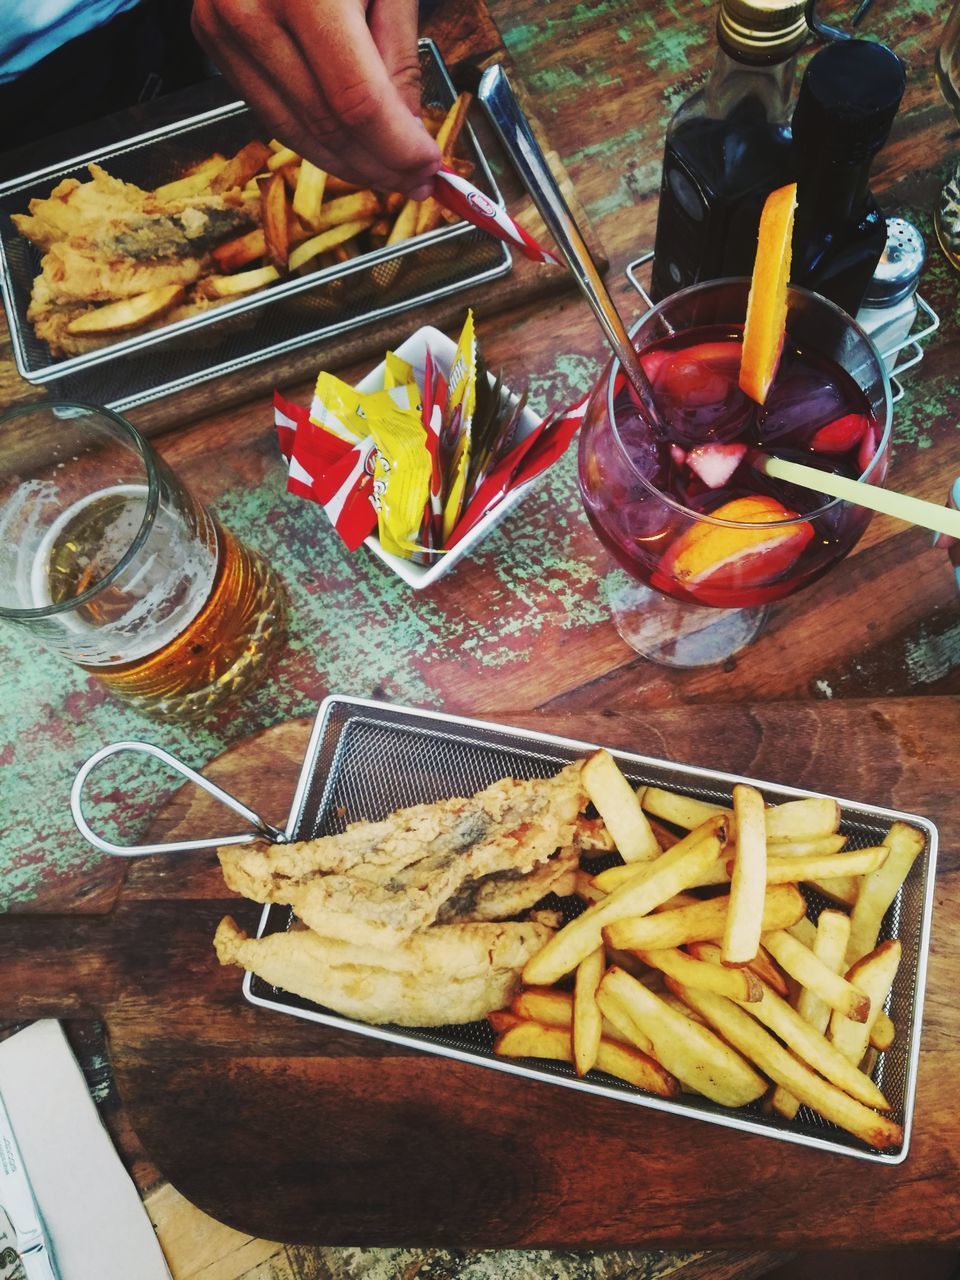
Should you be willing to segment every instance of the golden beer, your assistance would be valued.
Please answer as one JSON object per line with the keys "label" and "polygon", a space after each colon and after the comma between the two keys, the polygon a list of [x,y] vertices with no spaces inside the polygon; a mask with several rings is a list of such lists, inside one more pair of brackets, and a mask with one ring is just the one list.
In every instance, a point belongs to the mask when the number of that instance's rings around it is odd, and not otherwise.
{"label": "golden beer", "polygon": [[[212,581],[197,577],[170,587],[165,579],[155,601],[148,634],[158,646],[129,660],[104,664],[80,661],[78,665],[105,683],[116,696],[135,702],[147,715],[180,720],[197,717],[258,683],[286,634],[284,592],[274,570],[210,517],[211,543],[216,542],[216,560],[211,545],[209,558]],[[50,552],[47,571],[51,603],[77,598],[109,568],[111,544],[124,541],[140,516],[137,508],[130,512],[130,493],[103,494],[84,506],[61,532]],[[125,593],[108,585],[76,610],[78,622],[95,630],[116,622],[130,606]]]}

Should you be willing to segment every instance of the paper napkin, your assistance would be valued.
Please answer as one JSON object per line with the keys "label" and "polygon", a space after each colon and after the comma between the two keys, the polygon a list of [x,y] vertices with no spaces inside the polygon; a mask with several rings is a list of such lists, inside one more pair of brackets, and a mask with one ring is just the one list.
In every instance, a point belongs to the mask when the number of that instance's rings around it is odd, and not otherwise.
{"label": "paper napkin", "polygon": [[58,1022],[46,1020],[35,1023],[0,1044],[0,1089],[54,1252],[56,1265],[63,1280],[170,1280],[170,1273],[138,1193],[121,1162],[101,1121],[80,1070]]}

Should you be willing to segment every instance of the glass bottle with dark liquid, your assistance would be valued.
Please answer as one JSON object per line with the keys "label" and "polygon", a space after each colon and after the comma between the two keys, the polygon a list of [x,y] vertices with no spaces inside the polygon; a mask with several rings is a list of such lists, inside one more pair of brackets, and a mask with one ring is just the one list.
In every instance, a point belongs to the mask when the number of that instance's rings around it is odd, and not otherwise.
{"label": "glass bottle with dark liquid", "polygon": [[799,186],[794,230],[791,281],[826,296],[853,316],[858,311],[884,249],[887,234],[885,218],[869,187],[870,171],[874,157],[886,141],[905,88],[905,74],[902,62],[891,50],[876,42],[844,39],[824,48],[811,59],[804,76],[793,121],[793,174]]}
{"label": "glass bottle with dark liquid", "polygon": [[718,55],[709,83],[680,107],[667,130],[651,292],[655,301],[700,281],[751,274],[763,201],[772,190],[792,180],[789,118],[796,55],[808,32],[804,2],[772,5],[751,0],[721,0],[717,23]]}

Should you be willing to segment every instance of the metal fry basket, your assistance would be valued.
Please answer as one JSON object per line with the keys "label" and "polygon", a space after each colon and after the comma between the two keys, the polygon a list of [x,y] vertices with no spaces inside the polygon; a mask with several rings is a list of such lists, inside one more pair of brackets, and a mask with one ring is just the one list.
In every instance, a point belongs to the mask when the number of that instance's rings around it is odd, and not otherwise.
{"label": "metal fry basket", "polygon": [[[17,232],[10,215],[27,212],[31,198],[45,198],[65,177],[87,181],[89,163],[101,164],[111,175],[148,190],[181,176],[189,167],[216,152],[229,155],[264,133],[245,103],[236,101],[0,184],[0,282],[17,368],[23,378],[65,399],[91,399],[120,411],[368,324],[507,273],[513,263],[507,246],[467,223],[443,224],[434,231],[301,277],[292,277],[198,315],[134,335],[82,355],[55,358],[26,319],[33,283],[40,270],[42,252]],[[434,41],[420,40],[422,104],[447,109],[457,95]],[[472,180],[499,204],[502,199],[472,129],[466,126],[461,143],[476,169]]]}
{"label": "metal fry basket", "polygon": [[[899,937],[904,953],[886,1008],[898,1029],[894,1045],[879,1056],[871,1074],[891,1103],[891,1116],[904,1127],[904,1142],[898,1150],[874,1151],[803,1105],[792,1122],[764,1113],[759,1102],[733,1111],[688,1093],[675,1100],[660,1099],[595,1069],[582,1079],[565,1063],[542,1060],[507,1060],[493,1054],[493,1034],[486,1021],[436,1028],[374,1026],[351,1019],[283,991],[248,972],[242,992],[256,1006],[512,1074],[822,1150],[894,1165],[907,1157],[912,1123],[938,839],[936,826],[925,817],[838,798],[848,850],[879,844],[894,820],[906,821],[924,833],[924,847],[885,918],[880,938]],[[341,832],[350,821],[379,820],[398,808],[472,794],[506,776],[525,779],[548,777],[602,745],[454,716],[343,696],[329,696],[319,708],[282,840],[305,840]],[[623,772],[634,785],[657,785],[714,802],[729,803],[734,784],[750,782],[773,804],[815,793],[611,749]],[[108,753],[142,744],[118,744],[95,754],[78,774],[73,797],[74,815],[85,835],[104,850],[129,855],[163,851],[165,846],[119,848],[95,837],[82,815],[80,796],[87,773]],[[264,907],[258,937],[289,929],[293,915],[288,907]],[[274,840],[278,835],[231,797],[227,801]],[[815,918],[827,901],[805,889],[810,917]],[[569,919],[581,909],[577,899],[555,901]],[[200,844],[213,845],[257,839],[256,831]],[[202,786],[224,798],[219,789],[202,779]],[[199,776],[161,755],[196,781]]]}

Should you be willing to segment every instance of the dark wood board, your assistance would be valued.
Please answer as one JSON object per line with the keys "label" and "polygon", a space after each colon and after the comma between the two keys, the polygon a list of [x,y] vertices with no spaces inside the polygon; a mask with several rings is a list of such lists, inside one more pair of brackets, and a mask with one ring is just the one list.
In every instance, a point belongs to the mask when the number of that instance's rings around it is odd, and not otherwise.
{"label": "dark wood board", "polygon": [[[939,824],[942,840],[912,1148],[905,1164],[893,1167],[865,1163],[534,1083],[258,1010],[242,1002],[238,972],[217,967],[209,940],[225,911],[254,929],[260,908],[231,897],[222,884],[213,853],[178,855],[133,862],[112,913],[101,918],[6,916],[0,924],[0,1018],[103,1016],[107,1025],[112,1065],[133,1126],[160,1169],[187,1199],[224,1222],[268,1239],[361,1245],[790,1248],[960,1241],[960,1186],[956,1163],[960,1124],[952,1095],[960,1061],[953,1006],[960,977],[960,867],[956,839],[960,799],[941,765],[951,757],[959,722],[956,699],[670,708],[620,714],[608,712],[500,714],[489,718],[924,813]],[[209,773],[272,819],[284,819],[310,724],[299,721],[272,729],[233,749],[212,766]],[[225,818],[195,792],[183,792],[157,820],[158,836],[224,829]]]}
{"label": "dark wood board", "polygon": [[[321,368],[333,371],[369,358],[373,365],[420,326],[429,324],[457,335],[469,306],[481,318],[575,288],[567,270],[535,263],[514,252],[510,274],[463,290],[221,376],[127,410],[126,416],[148,437],[218,411],[315,377]],[[473,89],[478,69],[496,61],[506,65],[522,102],[529,112],[529,100],[483,0],[464,0],[464,4],[438,6],[426,21],[422,34],[435,39],[456,86]],[[173,107],[166,100],[98,122],[94,139],[88,126],[47,141],[39,157],[36,146],[27,150],[18,169],[16,159],[1,157],[4,173],[29,172],[48,162],[58,163],[110,141],[163,125],[179,111],[186,118],[232,97],[213,83],[175,95]],[[537,239],[550,242],[543,223],[498,144],[480,107],[474,104],[470,121],[493,169],[508,209]],[[607,256],[550,141],[535,119],[531,118],[550,165],[602,271],[607,268]],[[17,371],[5,323],[0,318],[0,404],[5,406],[46,397],[47,389],[24,381]],[[52,383],[48,394],[57,395],[57,383]]]}

